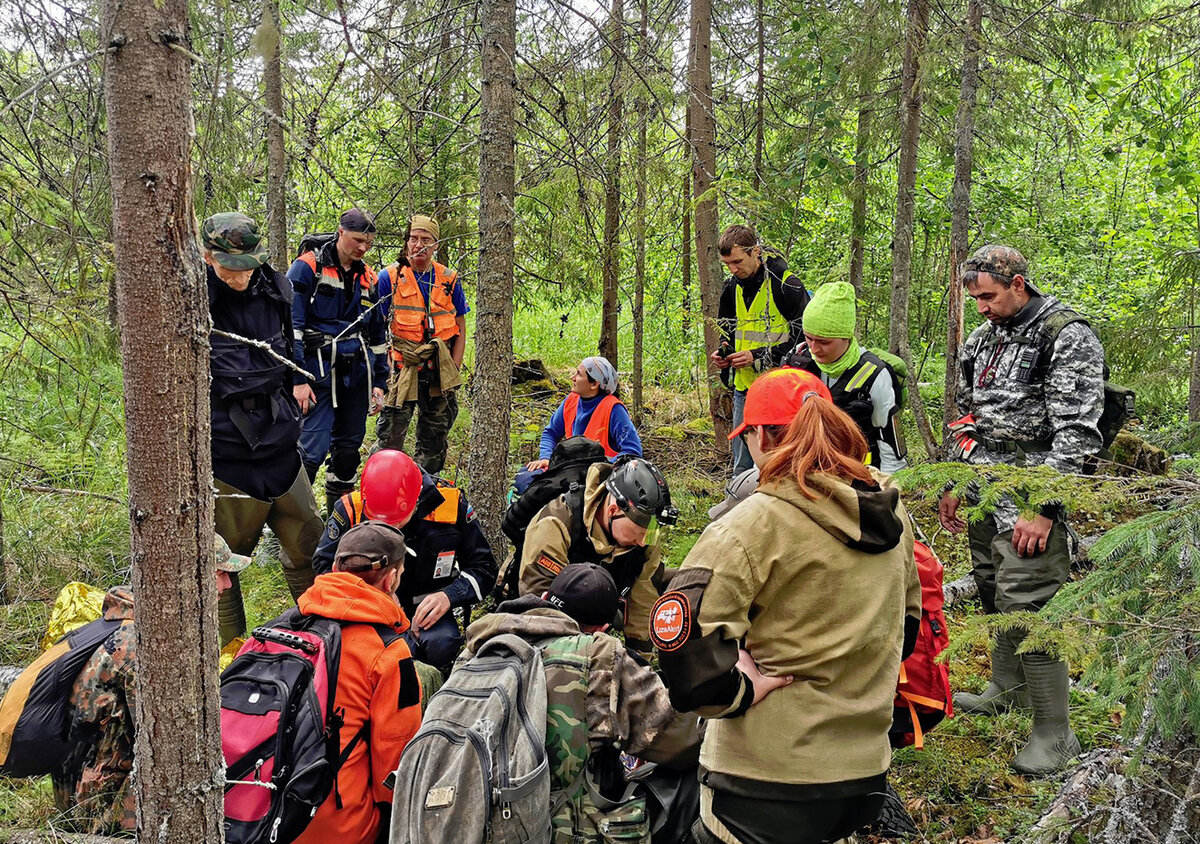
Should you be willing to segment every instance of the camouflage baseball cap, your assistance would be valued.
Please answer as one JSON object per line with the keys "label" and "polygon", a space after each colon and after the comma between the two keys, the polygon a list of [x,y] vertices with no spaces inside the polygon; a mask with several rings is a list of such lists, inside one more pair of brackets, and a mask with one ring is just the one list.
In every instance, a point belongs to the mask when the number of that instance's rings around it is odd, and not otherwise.
{"label": "camouflage baseball cap", "polygon": [[248,270],[255,269],[267,261],[268,255],[257,225],[252,218],[237,212],[225,212],[211,216],[202,222],[201,233],[204,248],[211,253],[214,260],[225,268],[235,270]]}
{"label": "camouflage baseball cap", "polygon": [[250,565],[252,557],[233,553],[226,540],[218,534],[214,534],[214,555],[216,570],[231,573],[237,573],[242,571]]}
{"label": "camouflage baseball cap", "polygon": [[1027,276],[1028,266],[1025,257],[1015,248],[994,244],[989,244],[979,248],[962,264],[963,273],[970,271],[982,272],[1010,279],[1016,275]]}

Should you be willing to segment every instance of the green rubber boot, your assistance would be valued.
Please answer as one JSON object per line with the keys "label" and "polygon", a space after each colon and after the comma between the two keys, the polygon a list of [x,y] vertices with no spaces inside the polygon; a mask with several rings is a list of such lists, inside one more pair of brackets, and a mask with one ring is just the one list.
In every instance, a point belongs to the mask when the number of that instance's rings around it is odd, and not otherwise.
{"label": "green rubber boot", "polygon": [[1003,631],[998,633],[992,649],[991,664],[992,676],[989,684],[982,694],[959,692],[952,697],[956,712],[991,716],[1015,707],[1028,707],[1028,696],[1020,658],[1014,652],[1024,636],[1024,631]]}
{"label": "green rubber boot", "polygon": [[1071,760],[1081,752],[1081,746],[1069,725],[1069,681],[1067,665],[1045,653],[1027,653],[1020,656],[1033,710],[1033,726],[1030,741],[1017,755],[1011,764],[1020,773],[1035,775],[1049,774],[1064,769]]}

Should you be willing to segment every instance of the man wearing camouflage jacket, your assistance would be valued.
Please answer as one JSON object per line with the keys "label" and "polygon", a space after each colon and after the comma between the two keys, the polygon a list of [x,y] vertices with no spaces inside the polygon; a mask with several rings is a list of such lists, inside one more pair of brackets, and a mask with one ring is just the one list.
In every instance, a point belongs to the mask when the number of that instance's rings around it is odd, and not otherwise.
{"label": "man wearing camouflage jacket", "polygon": [[[619,640],[605,633],[618,608],[618,593],[613,579],[603,566],[590,563],[567,564],[540,595],[528,594],[507,602],[470,625],[462,665],[488,640],[507,632],[542,647],[547,691],[547,749],[550,760],[552,793],[567,791],[552,817],[552,844],[597,844],[613,840],[650,843],[650,824],[646,794],[657,796],[656,782],[673,779],[666,769],[687,772],[673,776],[680,788],[671,811],[689,817],[698,813],[699,794],[695,776],[700,740],[698,716],[675,712],[663,681],[654,671],[631,656]],[[626,782],[620,751],[660,765],[638,790]]]}
{"label": "man wearing camouflage jacket", "polygon": [[[1081,473],[1085,460],[1101,451],[1102,440],[1098,425],[1104,405],[1104,354],[1098,338],[1084,321],[1065,322],[1071,311],[1053,297],[1042,293],[1026,279],[1027,264],[1022,254],[1010,247],[991,245],[980,248],[963,264],[963,284],[987,321],[968,336],[960,358],[958,405],[963,417],[949,426],[955,441],[950,457],[975,465],[1050,466],[1064,473]],[[1065,517],[1059,505],[1046,505],[1033,519],[1019,514],[1013,501],[1006,497],[987,518],[968,527],[958,515],[959,500],[947,492],[939,502],[939,521],[952,534],[967,529],[975,576],[985,613],[1039,611],[1068,578],[1070,561]],[[1068,674],[1066,664],[1043,652],[1016,654],[1025,630],[1000,632],[992,648],[992,680],[983,694],[956,694],[955,705],[962,712],[990,715],[1027,700],[1034,710],[1031,741],[1016,755],[1012,766],[1022,773],[1041,774],[1061,769],[1081,748],[1068,723]]]}

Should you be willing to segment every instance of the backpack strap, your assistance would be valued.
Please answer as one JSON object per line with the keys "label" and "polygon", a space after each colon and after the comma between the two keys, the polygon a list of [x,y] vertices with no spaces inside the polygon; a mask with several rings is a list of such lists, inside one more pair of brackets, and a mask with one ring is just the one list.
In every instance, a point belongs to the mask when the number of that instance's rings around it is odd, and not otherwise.
{"label": "backpack strap", "polygon": [[594,562],[596,557],[589,533],[584,522],[584,486],[573,481],[564,495],[566,504],[571,514],[571,522],[569,526],[569,535],[568,564],[588,562]]}

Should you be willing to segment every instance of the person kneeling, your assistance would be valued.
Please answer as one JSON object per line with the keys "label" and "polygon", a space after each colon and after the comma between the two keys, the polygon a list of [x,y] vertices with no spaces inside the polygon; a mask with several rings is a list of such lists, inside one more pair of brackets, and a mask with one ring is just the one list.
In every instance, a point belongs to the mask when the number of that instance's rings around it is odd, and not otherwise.
{"label": "person kneeling", "polygon": [[344,744],[362,731],[363,739],[354,744],[338,771],[335,788],[318,808],[310,824],[296,840],[297,844],[371,844],[386,827],[392,796],[384,781],[397,766],[401,753],[421,725],[420,687],[404,634],[410,624],[394,593],[402,576],[407,548],[400,530],[385,523],[368,521],[357,525],[341,538],[331,573],[319,575],[314,584],[297,602],[302,613],[342,621],[341,648],[334,707],[342,712],[341,738]]}

